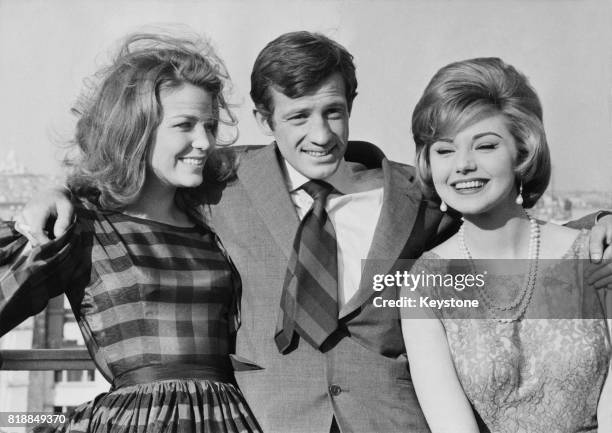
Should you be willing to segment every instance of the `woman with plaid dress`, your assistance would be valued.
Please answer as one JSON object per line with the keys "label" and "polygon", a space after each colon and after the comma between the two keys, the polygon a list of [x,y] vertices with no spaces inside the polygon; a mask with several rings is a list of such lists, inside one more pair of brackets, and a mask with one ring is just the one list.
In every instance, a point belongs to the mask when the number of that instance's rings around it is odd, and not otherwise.
{"label": "woman with plaid dress", "polygon": [[236,125],[222,92],[228,77],[224,65],[207,44],[164,36],[141,34],[128,36],[112,65],[99,73],[99,83],[80,100],[74,111],[79,115],[74,142],[77,152],[67,162],[70,172],[67,183],[77,203],[76,218],[66,234],[43,245],[28,244],[27,227],[0,223],[0,265],[9,270],[0,276],[0,336],[28,317],[42,311],[50,298],[66,293],[87,345],[99,371],[113,384],[110,391],[77,408],[68,422],[55,431],[90,432],[251,432],[261,430],[235,382],[229,357],[239,323],[240,278],[215,234],[207,226],[189,194],[201,194],[206,186],[205,178],[231,175],[231,164],[212,163],[220,123]]}

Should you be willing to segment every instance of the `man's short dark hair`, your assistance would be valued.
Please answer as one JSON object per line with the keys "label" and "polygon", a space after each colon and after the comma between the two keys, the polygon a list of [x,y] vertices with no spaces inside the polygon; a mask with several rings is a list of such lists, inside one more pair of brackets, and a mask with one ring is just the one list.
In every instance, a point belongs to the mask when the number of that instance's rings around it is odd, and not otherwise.
{"label": "man's short dark hair", "polygon": [[346,98],[349,111],[352,107],[352,103],[356,95],[357,83],[352,55],[340,44],[321,34],[304,31],[297,31],[283,34],[268,44],[259,54],[254,64],[251,76],[251,89],[250,94],[257,110],[269,119],[274,109],[272,102],[272,96],[269,90],[270,86],[290,98],[297,98],[308,94],[316,90],[323,81],[335,73],[339,73],[344,81]]}

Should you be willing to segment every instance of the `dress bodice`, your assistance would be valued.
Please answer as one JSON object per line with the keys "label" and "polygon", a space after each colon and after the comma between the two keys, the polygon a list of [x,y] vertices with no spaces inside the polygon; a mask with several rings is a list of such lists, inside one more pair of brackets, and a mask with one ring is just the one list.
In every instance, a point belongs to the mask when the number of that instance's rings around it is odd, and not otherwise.
{"label": "dress bodice", "polygon": [[[533,295],[533,299],[522,318],[512,321],[501,321],[491,316],[468,319],[437,309],[434,314],[442,321],[457,374],[466,395],[491,432],[559,433],[597,431],[596,413],[599,397],[609,368],[610,358],[610,340],[601,305],[596,295],[586,292],[594,289],[586,287],[573,287],[579,296],[566,296],[567,291],[559,279],[560,272],[556,265],[539,269]],[[448,261],[428,251],[415,265],[415,269],[431,273],[443,272]],[[580,234],[560,265],[570,270],[576,264],[575,260],[585,259],[586,236]],[[545,296],[551,301],[545,303],[548,309],[557,302],[566,306],[564,313],[574,318],[540,318],[539,299],[543,301]],[[571,282],[581,281],[580,277]]]}
{"label": "dress bodice", "polygon": [[[66,293],[83,334],[86,344],[99,368],[109,380],[126,371],[145,366],[177,364],[227,365],[238,320],[239,279],[213,232],[201,224],[190,227],[178,227],[133,217],[117,212],[109,212],[77,207],[77,221],[65,235],[34,252],[30,260],[38,266],[21,265],[25,272],[19,273],[19,263],[12,272],[24,279],[10,288],[11,281],[1,283],[7,293],[14,289],[13,301],[26,303],[29,295],[45,299],[55,295],[52,291],[60,289]],[[23,306],[24,319],[32,309]]]}

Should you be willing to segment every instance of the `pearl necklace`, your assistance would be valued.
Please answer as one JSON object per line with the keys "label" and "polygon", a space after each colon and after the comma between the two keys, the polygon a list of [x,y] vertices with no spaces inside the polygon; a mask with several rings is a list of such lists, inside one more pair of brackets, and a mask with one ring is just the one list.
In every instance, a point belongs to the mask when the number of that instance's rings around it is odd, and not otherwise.
{"label": "pearl necklace", "polygon": [[[536,220],[532,217],[528,215],[530,223],[530,234],[528,254],[529,262],[529,268],[525,284],[519,294],[510,304],[498,306],[484,287],[477,287],[477,290],[486,308],[493,312],[496,320],[504,323],[516,321],[523,316],[531,300],[535,286],[538,264],[540,244],[540,229]],[[464,255],[470,263],[473,271],[475,272],[475,265],[471,254],[465,242],[465,238],[464,225],[459,228],[458,237],[459,245]],[[499,313],[512,310],[518,308],[510,318],[501,318],[497,317]]]}

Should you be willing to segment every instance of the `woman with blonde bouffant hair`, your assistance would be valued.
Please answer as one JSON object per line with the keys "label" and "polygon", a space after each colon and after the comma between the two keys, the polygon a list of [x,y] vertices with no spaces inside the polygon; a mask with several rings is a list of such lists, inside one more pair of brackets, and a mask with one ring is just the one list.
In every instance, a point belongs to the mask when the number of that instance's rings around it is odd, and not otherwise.
{"label": "woman with blonde bouffant hair", "polygon": [[469,308],[426,308],[401,321],[412,376],[419,401],[433,433],[444,432],[612,432],[612,410],[610,370],[611,345],[604,313],[596,290],[583,280],[582,259],[588,259],[588,233],[534,219],[525,210],[533,207],[548,185],[551,169],[540,100],[524,75],[498,58],[477,58],[448,64],[434,75],[414,110],[412,126],[417,150],[417,174],[426,194],[444,210],[461,214],[464,222],[456,235],[422,255],[411,270],[413,274],[454,276],[460,268],[470,277],[481,276],[483,283],[469,289],[421,286],[415,291],[433,299],[470,300]]}

